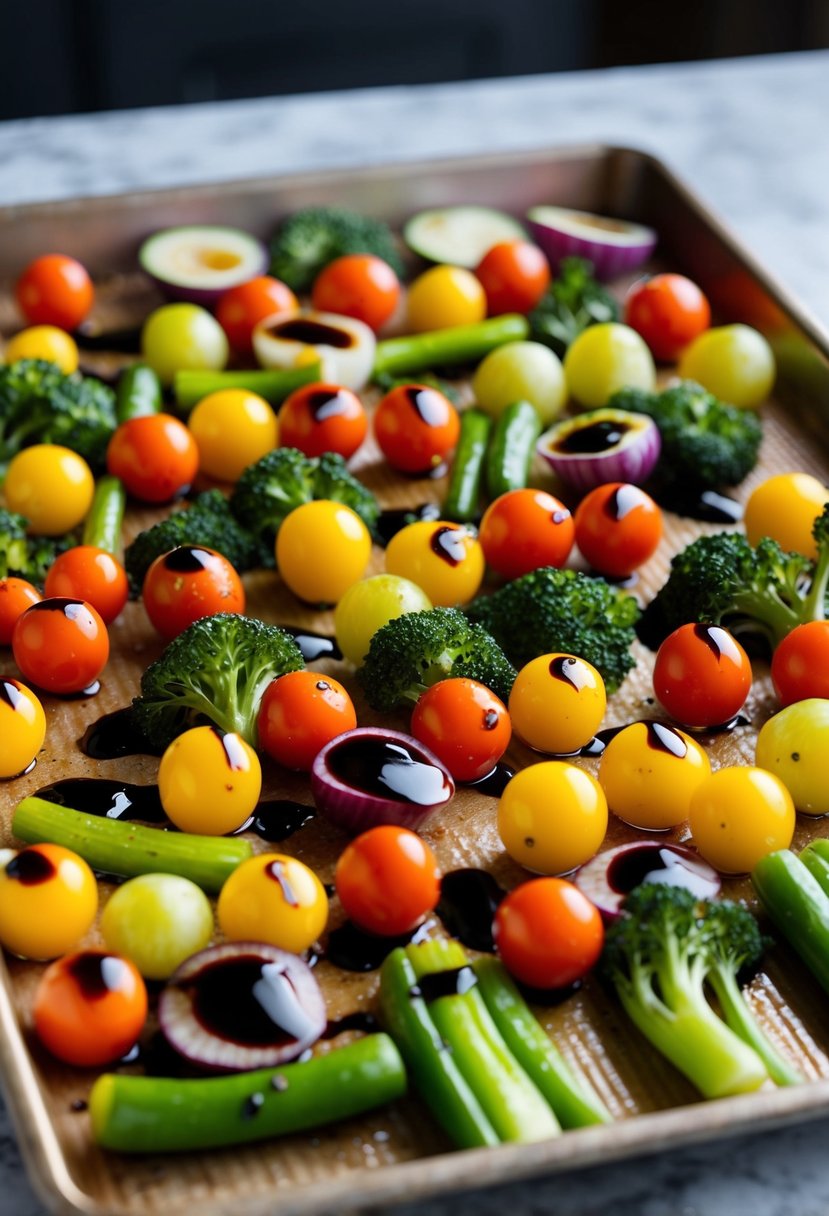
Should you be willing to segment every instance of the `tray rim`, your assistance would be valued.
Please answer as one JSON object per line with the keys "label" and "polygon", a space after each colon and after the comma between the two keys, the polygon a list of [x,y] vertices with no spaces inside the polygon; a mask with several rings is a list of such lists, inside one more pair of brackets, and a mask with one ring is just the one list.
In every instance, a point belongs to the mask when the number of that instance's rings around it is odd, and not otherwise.
{"label": "tray rim", "polygon": [[[829,1078],[787,1088],[766,1089],[735,1097],[701,1101],[635,1116],[603,1126],[571,1130],[562,1136],[538,1143],[446,1152],[364,1170],[350,1171],[274,1194],[233,1198],[234,1216],[272,1216],[275,1197],[282,1216],[318,1216],[343,1204],[343,1182],[360,1180],[345,1210],[367,1210],[563,1172],[703,1143],[717,1136],[766,1131],[829,1113]],[[74,213],[200,198],[206,191],[231,197],[246,190],[328,184],[343,178],[404,178],[414,173],[467,172],[590,157],[607,162],[624,154],[645,163],[670,186],[762,287],[829,364],[829,330],[745,247],[734,231],[664,159],[647,149],[601,141],[541,146],[494,153],[353,165],[135,191],[0,205],[0,229],[31,217],[70,216]],[[104,1207],[74,1182],[40,1090],[35,1066],[11,998],[11,978],[4,958],[0,952],[0,1083],[30,1183],[51,1212],[92,1216],[127,1213],[126,1207]],[[203,1216],[224,1216],[229,1210],[224,1200],[199,1200]],[[188,1199],[167,1207],[171,1216],[185,1209]]]}

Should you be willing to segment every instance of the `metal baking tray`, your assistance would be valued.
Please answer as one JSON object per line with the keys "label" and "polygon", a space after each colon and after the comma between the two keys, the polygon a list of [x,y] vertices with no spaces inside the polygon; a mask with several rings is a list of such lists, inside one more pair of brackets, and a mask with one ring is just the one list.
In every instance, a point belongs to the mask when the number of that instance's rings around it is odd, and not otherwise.
{"label": "metal baking tray", "polygon": [[[805,1072],[807,1084],[706,1103],[637,1034],[599,983],[590,982],[563,1004],[537,1013],[575,1068],[594,1083],[618,1119],[610,1126],[570,1132],[546,1143],[455,1152],[415,1098],[316,1134],[224,1152],[130,1159],[101,1152],[91,1142],[86,1114],[71,1108],[89,1091],[91,1076],[51,1061],[32,1038],[29,1009],[40,967],[15,960],[0,963],[0,1060],[4,1089],[33,1183],[54,1212],[174,1215],[198,1204],[202,1216],[253,1216],[279,1209],[282,1216],[363,1209],[584,1166],[817,1116],[829,1112],[829,1020],[823,996],[805,970],[781,948],[774,948],[750,987],[751,1002],[776,1042]],[[766,433],[760,466],[740,490],[742,498],[768,473],[798,468],[829,480],[829,335],[762,268],[681,181],[656,159],[637,150],[594,146],[298,176],[0,209],[0,330],[16,327],[9,289],[22,264],[54,248],[79,257],[100,281],[101,310],[113,322],[136,316],[151,298],[135,267],[135,250],[145,234],[173,224],[226,223],[266,236],[280,215],[310,203],[335,203],[398,223],[421,208],[476,201],[522,215],[530,204],[550,202],[641,221],[658,230],[660,263],[688,274],[704,288],[721,319],[741,319],[766,332],[777,354],[779,374],[774,401],[765,409]],[[155,762],[145,757],[93,763],[75,745],[86,724],[132,697],[142,668],[160,647],[134,604],[112,630],[114,656],[98,699],[48,704],[48,739],[34,772],[0,787],[1,844],[8,843],[10,815],[18,799],[57,777],[104,774],[137,781],[154,780]],[[424,830],[445,869],[482,864],[509,887],[523,875],[503,854],[494,829],[494,801],[462,790],[441,822]],[[331,614],[307,614],[264,573],[246,576],[250,611],[266,619],[330,630]],[[370,1002],[376,977],[339,973],[323,962],[318,969],[334,1017]],[[387,506],[403,505],[440,494],[440,487],[401,483],[386,474],[369,446],[359,469]],[[609,705],[608,726],[641,716],[650,692],[650,657],[641,649],[637,669]],[[282,845],[329,876],[342,838],[319,823]],[[645,570],[640,586],[646,595],[662,583],[671,553],[707,527],[669,516],[664,546]],[[714,741],[714,763],[752,762],[755,731],[750,727]],[[758,668],[748,713],[758,726],[775,708],[767,675]],[[267,793],[308,797],[301,778],[272,771]],[[800,819],[795,844],[829,831],[829,823]],[[605,847],[635,836],[614,820]],[[744,879],[727,883],[729,893],[751,896]],[[532,754],[515,744],[509,758],[524,765]],[[11,659],[3,655],[0,670],[11,671]]]}

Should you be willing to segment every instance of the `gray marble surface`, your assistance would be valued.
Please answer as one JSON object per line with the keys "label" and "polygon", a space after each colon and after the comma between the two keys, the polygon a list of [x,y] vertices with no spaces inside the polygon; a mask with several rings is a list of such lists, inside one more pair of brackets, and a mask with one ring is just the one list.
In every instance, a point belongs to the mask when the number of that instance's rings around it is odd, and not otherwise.
{"label": "gray marble surface", "polygon": [[[826,326],[829,319],[829,51],[801,55],[416,88],[401,88],[0,124],[0,204],[231,179],[305,169],[594,141],[640,146],[661,155],[741,236],[744,242]],[[755,1216],[816,1216],[829,1212],[828,1119],[795,1128],[672,1153],[418,1207],[427,1216],[494,1216],[506,1207],[523,1216],[553,1210],[560,1216],[669,1216],[723,1216],[750,1211]],[[26,1180],[6,1114],[0,1108],[0,1215],[41,1216],[42,1208]]]}

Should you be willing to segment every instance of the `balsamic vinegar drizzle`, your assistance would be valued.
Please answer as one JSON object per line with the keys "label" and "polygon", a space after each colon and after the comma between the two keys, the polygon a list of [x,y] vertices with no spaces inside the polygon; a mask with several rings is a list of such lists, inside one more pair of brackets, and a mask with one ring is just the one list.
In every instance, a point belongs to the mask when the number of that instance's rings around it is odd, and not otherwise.
{"label": "balsamic vinegar drizzle", "polygon": [[645,882],[660,882],[673,886],[684,887],[700,899],[711,898],[717,895],[719,884],[710,877],[709,867],[703,862],[681,853],[667,845],[644,843],[639,847],[619,852],[611,861],[607,870],[607,881],[612,890],[620,894],[627,894],[635,888]]}
{"label": "balsamic vinegar drizzle", "polygon": [[489,773],[474,781],[466,783],[468,787],[488,796],[498,798],[502,795],[506,786],[516,772],[504,762],[499,761]]}
{"label": "balsamic vinegar drizzle", "polygon": [[185,574],[192,573],[197,573],[209,567],[213,559],[212,555],[202,547],[187,545],[181,545],[168,553],[162,558],[164,567],[172,572]]}
{"label": "balsamic vinegar drizzle", "polygon": [[413,386],[407,387],[404,391],[407,399],[420,420],[426,425],[434,427],[443,425],[446,419],[446,408],[441,394],[428,387]]}
{"label": "balsamic vinegar drizzle", "polygon": [[20,852],[5,865],[5,873],[7,877],[16,881],[25,886],[34,886],[48,881],[53,878],[56,873],[56,869],[52,861],[37,849],[27,849]]}
{"label": "balsamic vinegar drizzle", "polygon": [[627,484],[623,484],[616,489],[604,504],[604,511],[615,521],[619,521],[643,501],[643,496],[640,490],[635,486]]}
{"label": "balsamic vinegar drizzle", "polygon": [[104,715],[88,726],[78,745],[81,751],[92,759],[107,760],[133,755],[143,755],[160,756],[163,751],[150,745],[136,729],[133,722],[131,706],[127,706]]}
{"label": "balsamic vinegar drizzle", "polygon": [[483,952],[494,952],[492,929],[493,918],[500,903],[507,893],[492,875],[485,871],[473,868],[466,868],[447,872],[442,878],[440,898],[436,912],[448,933],[470,949]]}
{"label": "balsamic vinegar drizzle", "polygon": [[316,1037],[313,1024],[303,1007],[290,978],[280,965],[252,954],[218,961],[206,967],[195,977],[182,986],[191,994],[194,1017],[208,1032],[244,1046],[267,1046]]}
{"label": "balsamic vinegar drizzle", "polygon": [[299,647],[306,665],[323,658],[342,659],[342,653],[333,637],[307,629],[297,627],[282,625],[282,629],[293,636]]}
{"label": "balsamic vinegar drizzle", "polygon": [[306,404],[315,421],[319,423],[323,422],[329,418],[347,414],[350,406],[349,397],[341,388],[321,388],[307,395]]}
{"label": "balsamic vinegar drizzle", "polygon": [[590,675],[583,662],[574,656],[559,655],[550,662],[549,667],[550,674],[555,678],[569,683],[575,690],[579,691],[590,683]]}
{"label": "balsamic vinegar drizzle", "polygon": [[436,529],[430,540],[430,547],[434,553],[452,567],[456,567],[463,561],[466,554],[466,542],[468,535],[465,529],[461,527],[443,526]]}
{"label": "balsamic vinegar drizzle", "polygon": [[397,532],[412,522],[438,520],[441,514],[439,506],[435,503],[427,502],[411,508],[392,508],[381,511],[375,529],[380,544],[385,547]]}
{"label": "balsamic vinegar drizzle", "polygon": [[333,747],[328,756],[328,764],[335,777],[348,786],[373,796],[418,805],[431,805],[447,800],[450,786],[444,771],[422,757],[411,748],[399,741],[365,737],[350,739],[338,746]]}
{"label": "balsamic vinegar drizzle", "polygon": [[154,784],[144,786],[122,781],[88,778],[72,778],[55,782],[37,791],[38,797],[62,806],[67,806],[95,816],[121,820],[139,820],[151,823],[165,823],[167,818],[161,803],[158,786]]}
{"label": "balsamic vinegar drizzle", "polygon": [[127,964],[119,957],[96,951],[83,951],[75,956],[67,965],[67,969],[74,979],[85,996],[90,999],[101,999],[111,991],[117,991],[123,976],[127,969]]}
{"label": "balsamic vinegar drizzle", "polygon": [[630,429],[628,425],[620,421],[602,420],[588,425],[574,427],[552,446],[553,450],[568,454],[591,454],[603,452],[617,445]]}
{"label": "balsamic vinegar drizzle", "polygon": [[342,925],[328,934],[328,942],[322,957],[340,969],[357,973],[364,973],[378,969],[386,958],[394,949],[424,939],[429,925],[421,925],[410,933],[394,937],[371,934],[359,928],[352,921],[347,921]]}
{"label": "balsamic vinegar drizzle", "polygon": [[477,985],[477,978],[471,966],[465,965],[460,968],[423,975],[418,981],[416,986],[410,990],[410,996],[423,998],[427,1004],[444,996],[457,995],[463,995]]}

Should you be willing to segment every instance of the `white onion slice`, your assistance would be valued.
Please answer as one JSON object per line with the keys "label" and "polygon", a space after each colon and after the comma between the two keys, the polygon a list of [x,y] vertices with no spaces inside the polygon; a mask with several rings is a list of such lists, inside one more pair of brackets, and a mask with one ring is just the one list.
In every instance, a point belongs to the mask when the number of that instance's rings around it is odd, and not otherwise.
{"label": "white onion slice", "polygon": [[254,351],[261,366],[268,368],[294,368],[320,362],[320,380],[343,386],[355,391],[362,389],[370,378],[375,361],[376,340],[373,331],[361,321],[337,314],[304,310],[297,312],[281,312],[266,318],[255,327],[252,338]]}
{"label": "white onion slice", "polygon": [[550,261],[552,271],[556,273],[562,260],[567,257],[576,256],[589,260],[598,279],[605,280],[633,271],[644,263],[653,251],[657,241],[657,232],[643,225],[572,209],[549,205],[541,205],[528,210],[527,217],[533,236]]}

